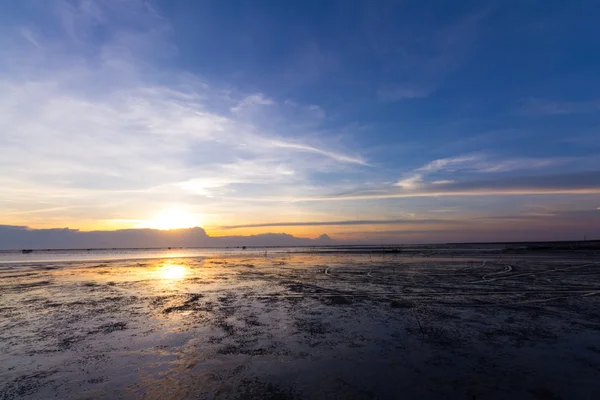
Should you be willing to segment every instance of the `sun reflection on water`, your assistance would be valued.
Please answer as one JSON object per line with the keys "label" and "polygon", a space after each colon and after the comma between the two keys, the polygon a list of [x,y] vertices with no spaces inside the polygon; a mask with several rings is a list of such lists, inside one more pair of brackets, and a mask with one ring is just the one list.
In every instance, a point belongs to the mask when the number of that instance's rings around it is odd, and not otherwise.
{"label": "sun reflection on water", "polygon": [[172,264],[166,264],[160,268],[159,271],[160,277],[167,280],[171,280],[182,279],[187,274],[187,270],[184,266]]}

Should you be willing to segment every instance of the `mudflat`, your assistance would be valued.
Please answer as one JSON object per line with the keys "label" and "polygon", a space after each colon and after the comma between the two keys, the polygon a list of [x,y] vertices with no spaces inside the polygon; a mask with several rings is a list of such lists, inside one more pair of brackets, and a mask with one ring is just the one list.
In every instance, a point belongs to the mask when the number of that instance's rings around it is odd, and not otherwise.
{"label": "mudflat", "polygon": [[316,398],[379,399],[413,398],[500,399],[509,398],[558,399],[592,398],[600,392],[600,257],[595,253],[537,252],[515,254],[493,253],[404,254],[368,253],[281,253],[140,260],[0,265],[0,399],[104,399],[127,398],[164,399],[291,399]]}

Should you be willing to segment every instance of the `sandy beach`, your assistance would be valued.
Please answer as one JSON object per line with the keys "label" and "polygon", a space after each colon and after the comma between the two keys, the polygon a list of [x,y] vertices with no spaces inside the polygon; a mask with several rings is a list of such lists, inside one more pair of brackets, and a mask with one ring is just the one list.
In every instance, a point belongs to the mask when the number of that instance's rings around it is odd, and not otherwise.
{"label": "sandy beach", "polygon": [[367,399],[421,398],[492,399],[497,398],[582,399],[600,391],[600,260],[594,252],[569,253],[535,252],[454,252],[446,254],[328,253],[279,253],[112,261],[60,262],[0,264],[0,399],[113,399],[118,398],[173,399],[277,399],[330,398]]}

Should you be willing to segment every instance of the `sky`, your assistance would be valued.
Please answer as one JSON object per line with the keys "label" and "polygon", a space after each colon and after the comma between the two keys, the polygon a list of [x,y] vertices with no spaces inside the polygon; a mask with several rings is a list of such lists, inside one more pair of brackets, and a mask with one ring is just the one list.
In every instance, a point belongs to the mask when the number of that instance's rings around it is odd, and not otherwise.
{"label": "sky", "polygon": [[301,1],[83,0],[2,0],[0,10],[0,225],[45,229],[67,227],[84,231],[141,228],[157,229],[203,227],[210,236],[258,235],[273,232],[315,238],[322,234],[343,242],[409,243],[467,241],[600,239],[600,26],[597,22],[600,6],[596,1]]}

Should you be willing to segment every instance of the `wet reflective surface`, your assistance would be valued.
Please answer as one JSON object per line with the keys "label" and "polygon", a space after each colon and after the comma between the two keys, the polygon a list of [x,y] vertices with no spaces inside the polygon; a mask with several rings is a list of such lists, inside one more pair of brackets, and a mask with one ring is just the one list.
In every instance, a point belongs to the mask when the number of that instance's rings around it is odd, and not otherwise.
{"label": "wet reflective surface", "polygon": [[267,256],[230,254],[218,256],[76,263],[0,264],[0,399],[27,398],[146,398],[151,399],[214,398],[358,398],[590,398],[600,390],[600,262],[593,253],[574,256],[495,256],[470,254],[466,257],[408,257],[400,255],[344,254],[276,254]]}

